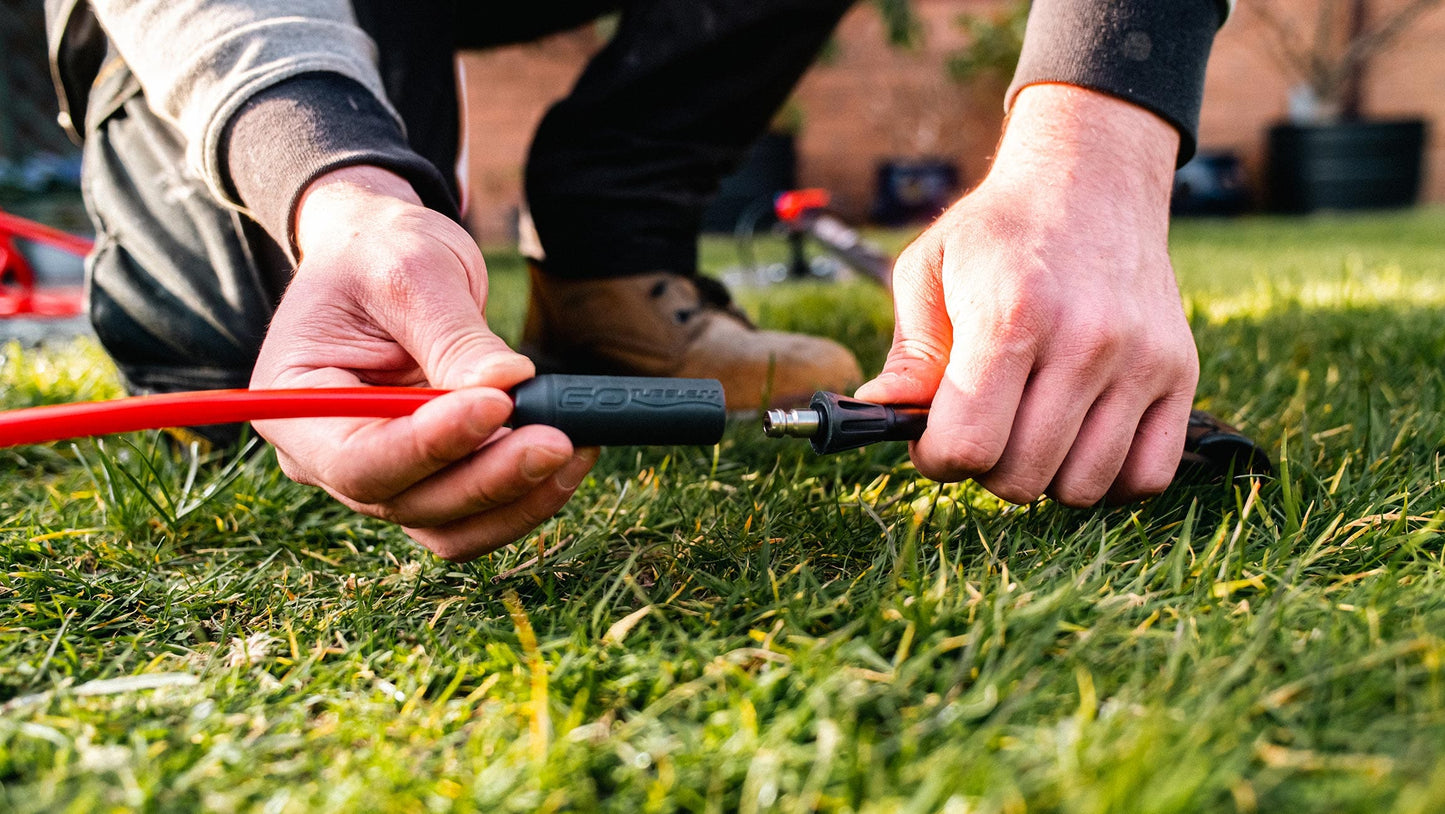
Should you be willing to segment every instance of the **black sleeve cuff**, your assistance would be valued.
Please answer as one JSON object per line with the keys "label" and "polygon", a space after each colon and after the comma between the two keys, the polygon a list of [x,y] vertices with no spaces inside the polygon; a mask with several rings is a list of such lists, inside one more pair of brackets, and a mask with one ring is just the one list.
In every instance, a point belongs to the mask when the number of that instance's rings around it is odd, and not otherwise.
{"label": "black sleeve cuff", "polygon": [[1006,100],[1009,106],[1022,88],[1037,83],[1063,83],[1100,91],[1146,108],[1173,124],[1181,134],[1178,163],[1182,165],[1195,153],[1206,64],[1215,34],[1223,20],[1226,7],[1216,0],[1035,0],[1031,9],[1023,52]]}
{"label": "black sleeve cuff", "polygon": [[460,218],[456,198],[442,171],[412,150],[391,112],[362,85],[340,74],[312,73],[291,78],[263,90],[245,103],[227,125],[220,144],[220,156],[229,189],[260,224],[295,259],[297,253],[292,229],[296,205],[310,182],[327,172],[349,166],[371,165],[392,171],[408,180],[426,205],[455,219]]}

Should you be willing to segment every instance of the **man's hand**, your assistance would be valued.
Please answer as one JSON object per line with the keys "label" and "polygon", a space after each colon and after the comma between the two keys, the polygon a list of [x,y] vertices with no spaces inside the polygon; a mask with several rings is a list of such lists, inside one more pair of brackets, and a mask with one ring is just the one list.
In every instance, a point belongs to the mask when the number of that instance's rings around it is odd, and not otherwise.
{"label": "man's hand", "polygon": [[252,388],[297,388],[372,385],[423,385],[456,390],[428,402],[411,416],[388,420],[341,418],[313,421],[257,421],[256,429],[276,446],[283,471],[297,481],[320,486],[354,510],[401,524],[413,538],[443,558],[466,561],[521,537],[561,509],[596,459],[596,450],[574,450],[564,434],[550,427],[503,428],[512,406],[504,390],[534,375],[533,366],[490,331],[483,317],[488,283],[481,254],[466,232],[445,216],[424,208],[406,180],[376,167],[353,167],[328,173],[309,186],[296,213],[296,234],[302,257],[296,275],[274,317],[252,378]]}
{"label": "man's hand", "polygon": [[882,374],[859,390],[858,398],[881,402],[932,405],[928,428],[911,452],[920,473],[940,481],[973,478],[1002,499],[1022,504],[1046,493],[1070,506],[1089,506],[1103,499],[1126,500],[1161,492],[1170,482],[1180,457],[1198,373],[1197,356],[1167,254],[1168,202],[1179,136],[1167,122],[1140,108],[1098,93],[1063,85],[1026,87],[1017,98],[994,164],[981,185],[946,212],[903,253],[895,268],[896,331],[892,349]]}

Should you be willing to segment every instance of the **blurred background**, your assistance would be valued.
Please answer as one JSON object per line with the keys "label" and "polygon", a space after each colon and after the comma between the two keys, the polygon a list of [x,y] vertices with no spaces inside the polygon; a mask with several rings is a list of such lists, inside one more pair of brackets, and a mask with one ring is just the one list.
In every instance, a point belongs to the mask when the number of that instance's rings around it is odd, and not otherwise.
{"label": "blurred background", "polygon": [[[1199,159],[1179,173],[1175,211],[1192,214],[1392,207],[1445,202],[1445,178],[1435,171],[1445,158],[1445,142],[1434,125],[1445,112],[1445,11],[1440,0],[1240,0],[1238,11],[1218,36],[1208,74]],[[857,5],[744,168],[726,183],[707,224],[728,231],[747,208],[782,188],[827,188],[834,209],[849,220],[894,225],[924,221],[984,173],[1001,125],[1003,93],[1016,58],[1028,4],[1019,0],[875,0]],[[465,56],[471,196],[470,226],[482,244],[504,243],[515,236],[523,158],[534,126],[548,105],[567,89],[586,60],[605,40],[611,27],[605,20],[530,45]],[[3,0],[0,10],[0,207],[79,231],[85,227],[73,200],[78,174],[76,152],[58,127],[45,53],[41,4],[32,0]]]}
{"label": "blurred background", "polygon": [[48,67],[42,3],[35,0],[0,0],[0,209],[41,220],[79,232],[90,228],[78,204],[79,153],[56,122],[58,113]]}

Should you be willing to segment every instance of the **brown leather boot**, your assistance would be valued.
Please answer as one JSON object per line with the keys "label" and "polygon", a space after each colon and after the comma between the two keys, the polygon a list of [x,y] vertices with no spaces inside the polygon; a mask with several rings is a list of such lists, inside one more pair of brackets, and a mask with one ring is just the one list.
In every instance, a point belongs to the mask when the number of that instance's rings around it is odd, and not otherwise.
{"label": "brown leather boot", "polygon": [[642,376],[714,378],[722,382],[729,411],[754,411],[766,404],[781,408],[806,404],[814,390],[848,391],[863,380],[860,366],[851,352],[834,341],[817,337],[757,329],[733,303],[723,287],[711,279],[661,272],[603,280],[571,280],[548,277],[532,263],[530,298],[521,351],[536,361],[539,371]]}

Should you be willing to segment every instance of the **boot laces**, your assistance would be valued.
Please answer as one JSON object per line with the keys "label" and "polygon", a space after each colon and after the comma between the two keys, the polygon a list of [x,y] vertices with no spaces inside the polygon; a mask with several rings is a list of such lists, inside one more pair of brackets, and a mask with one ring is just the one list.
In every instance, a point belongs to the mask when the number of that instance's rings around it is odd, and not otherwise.
{"label": "boot laces", "polygon": [[[683,278],[692,283],[698,297],[697,305],[679,309],[673,313],[679,324],[686,324],[701,312],[714,311],[723,313],[741,322],[750,329],[755,327],[749,318],[734,302],[730,293],[722,283],[712,278],[700,275]],[[655,285],[649,293],[654,298],[659,298],[665,294],[670,281],[662,280]]]}

